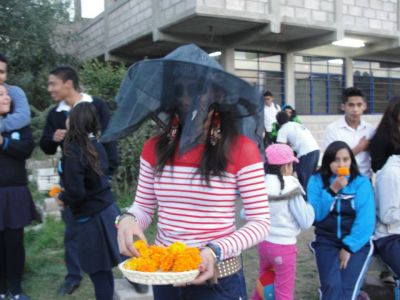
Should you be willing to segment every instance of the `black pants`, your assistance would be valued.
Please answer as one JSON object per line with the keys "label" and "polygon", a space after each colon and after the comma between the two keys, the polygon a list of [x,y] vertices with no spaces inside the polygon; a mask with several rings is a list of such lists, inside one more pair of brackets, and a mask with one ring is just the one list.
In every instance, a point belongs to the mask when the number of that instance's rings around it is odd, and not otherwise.
{"label": "black pants", "polygon": [[25,252],[23,239],[24,237],[24,232],[23,227],[19,229],[7,229],[0,231],[0,294],[5,294],[7,291],[7,282],[8,284],[8,290],[14,295],[22,293],[21,283],[25,260]]}

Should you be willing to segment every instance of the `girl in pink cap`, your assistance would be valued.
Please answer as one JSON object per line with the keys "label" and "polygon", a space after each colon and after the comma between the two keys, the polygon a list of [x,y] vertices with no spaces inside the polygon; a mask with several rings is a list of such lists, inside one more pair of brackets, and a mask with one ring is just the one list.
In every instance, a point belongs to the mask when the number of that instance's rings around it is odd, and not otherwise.
{"label": "girl in pink cap", "polygon": [[[268,166],[266,172],[266,184],[270,202],[271,227],[270,232],[266,240],[258,244],[259,264],[259,276],[272,269],[275,273],[274,290],[276,300],[283,300],[294,299],[295,276],[297,251],[296,244],[296,237],[302,229],[310,228],[314,220],[314,211],[311,205],[306,202],[303,197],[305,193],[298,179],[293,176],[293,162],[298,162],[298,160],[294,155],[293,151],[287,144],[273,144],[266,149],[266,154]],[[252,300],[268,299],[268,297],[262,289],[258,288],[253,292]]]}

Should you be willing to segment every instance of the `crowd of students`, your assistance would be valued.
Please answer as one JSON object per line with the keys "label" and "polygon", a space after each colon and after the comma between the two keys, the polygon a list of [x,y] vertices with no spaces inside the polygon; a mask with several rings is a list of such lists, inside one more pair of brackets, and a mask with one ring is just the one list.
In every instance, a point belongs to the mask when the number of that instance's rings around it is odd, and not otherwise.
{"label": "crowd of students", "polygon": [[[238,130],[235,123],[240,113],[235,104],[252,111],[254,92],[251,86],[230,74],[231,88],[241,86],[241,90],[231,91],[222,85],[229,81],[210,84],[203,70],[215,69],[222,78],[226,73],[204,52],[192,44],[177,49],[163,59],[194,63],[199,70],[166,64],[173,75],[179,74],[179,79],[163,84],[165,90],[176,90],[178,80],[182,91],[176,95],[166,128],[145,143],[141,156],[139,181],[134,204],[121,215],[110,187],[110,179],[118,164],[117,142],[99,142],[99,136],[109,126],[110,114],[104,100],[80,92],[78,74],[70,66],[59,66],[49,73],[48,90],[56,105],[49,112],[40,142],[41,149],[47,154],[54,154],[60,146],[63,153],[58,168],[62,190],[56,199],[63,208],[65,259],[68,273],[58,292],[60,296],[73,293],[80,283],[83,271],[89,274],[94,286],[96,299],[112,299],[114,291],[112,269],[126,256],[139,255],[132,243],[134,236],[145,240],[145,231],[158,211],[156,244],[168,245],[178,240],[201,249],[200,276],[184,285],[152,286],[155,300],[196,299],[247,299],[244,275],[240,256],[243,251],[257,244],[259,257],[259,274],[272,269],[275,274],[274,288],[276,300],[294,298],[297,250],[296,239],[301,230],[315,225],[315,239],[309,245],[315,255],[320,282],[321,299],[361,299],[360,289],[374,249],[396,275],[400,277],[400,262],[397,254],[400,249],[400,180],[398,174],[400,163],[400,98],[395,98],[389,103],[377,130],[361,119],[367,105],[362,91],[354,87],[345,89],[341,107],[345,116],[328,126],[325,136],[325,148],[321,166],[317,169],[320,150],[310,131],[301,124],[293,107],[274,105],[271,92],[265,93],[265,167],[256,142]],[[29,299],[21,287],[25,256],[23,241],[24,229],[37,215],[27,184],[25,163],[33,151],[34,143],[29,127],[30,115],[26,96],[20,88],[6,84],[7,60],[0,54],[0,299]],[[151,70],[155,74],[164,74],[164,65],[150,61],[132,67],[123,83],[127,84]],[[245,226],[237,228],[235,222],[235,205],[238,193],[243,203]],[[182,141],[189,136],[193,142],[190,148],[182,149]],[[377,173],[374,193],[371,178],[373,169]],[[256,288],[251,299],[264,299]],[[138,91],[130,87],[132,94],[139,95]]]}

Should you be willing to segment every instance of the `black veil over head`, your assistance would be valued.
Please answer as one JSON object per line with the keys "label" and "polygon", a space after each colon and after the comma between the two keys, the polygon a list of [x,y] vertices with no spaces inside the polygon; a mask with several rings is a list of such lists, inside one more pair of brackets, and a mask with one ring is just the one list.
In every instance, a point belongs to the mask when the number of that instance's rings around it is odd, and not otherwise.
{"label": "black veil over head", "polygon": [[189,44],[178,48],[163,58],[159,59],[143,60],[131,66],[122,82],[116,99],[118,107],[102,137],[102,141],[106,142],[127,136],[138,128],[143,121],[149,117],[153,119],[161,126],[166,127],[172,114],[178,113],[182,127],[179,146],[179,154],[184,153],[200,143],[203,132],[203,123],[207,117],[210,105],[216,103],[219,110],[233,112],[236,125],[239,131],[257,143],[263,153],[262,133],[263,129],[263,103],[261,95],[247,82],[229,73],[225,72],[219,64],[205,52],[195,45]]}

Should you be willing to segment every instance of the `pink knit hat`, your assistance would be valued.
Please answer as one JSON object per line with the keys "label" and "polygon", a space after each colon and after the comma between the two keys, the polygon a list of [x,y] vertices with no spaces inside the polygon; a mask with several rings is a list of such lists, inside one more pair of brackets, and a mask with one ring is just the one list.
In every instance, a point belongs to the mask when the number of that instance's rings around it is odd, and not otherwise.
{"label": "pink knit hat", "polygon": [[294,162],[298,163],[299,161],[294,155],[294,153],[291,147],[285,144],[284,144],[276,143],[278,144],[273,144],[266,149],[266,155],[268,164],[275,165],[283,165],[289,163]]}

